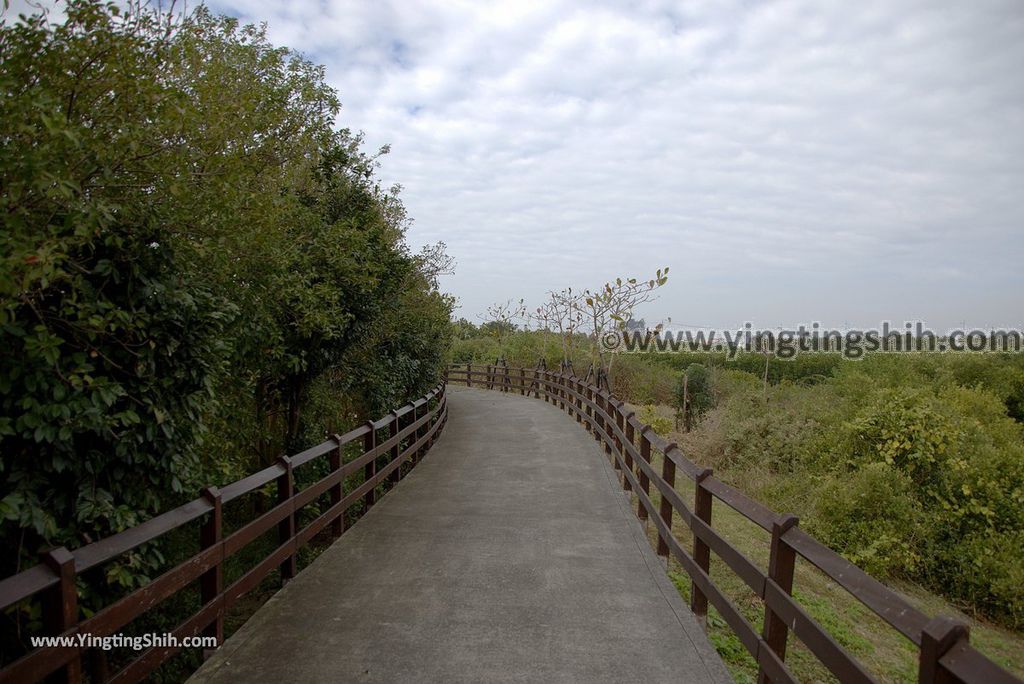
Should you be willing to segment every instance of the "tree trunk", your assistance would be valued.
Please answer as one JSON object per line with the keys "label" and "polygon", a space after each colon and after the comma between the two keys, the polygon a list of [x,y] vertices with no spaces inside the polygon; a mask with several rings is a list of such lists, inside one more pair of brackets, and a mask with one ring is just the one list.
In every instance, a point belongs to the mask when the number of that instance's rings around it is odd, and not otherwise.
{"label": "tree trunk", "polygon": [[288,394],[287,399],[288,405],[285,444],[286,450],[294,451],[298,446],[301,412],[301,403],[305,387],[305,378],[301,376],[293,376],[288,379],[287,388]]}

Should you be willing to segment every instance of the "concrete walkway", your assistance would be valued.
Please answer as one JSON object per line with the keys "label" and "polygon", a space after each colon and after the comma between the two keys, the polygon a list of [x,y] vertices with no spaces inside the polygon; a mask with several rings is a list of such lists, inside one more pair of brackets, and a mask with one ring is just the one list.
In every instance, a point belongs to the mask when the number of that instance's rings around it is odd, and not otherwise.
{"label": "concrete walkway", "polygon": [[663,563],[653,554],[604,454],[593,439],[565,413],[539,400],[452,385],[449,389],[449,421],[443,435],[420,465],[335,544],[272,598],[192,677],[191,682],[495,682],[730,682],[724,666],[666,576]]}

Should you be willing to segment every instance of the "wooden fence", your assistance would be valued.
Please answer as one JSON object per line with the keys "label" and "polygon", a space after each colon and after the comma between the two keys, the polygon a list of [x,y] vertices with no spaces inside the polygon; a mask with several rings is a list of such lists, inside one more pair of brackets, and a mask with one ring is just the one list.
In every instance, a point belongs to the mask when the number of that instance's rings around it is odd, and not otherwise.
{"label": "wooden fence", "polygon": [[[179,640],[198,635],[214,636],[222,644],[226,611],[252,590],[277,567],[283,583],[297,574],[297,551],[328,527],[334,539],[344,533],[346,511],[359,501],[365,510],[374,503],[377,487],[386,481],[398,483],[404,462],[417,463],[432,445],[448,418],[443,383],[423,397],[383,417],[292,456],[282,456],[276,464],[221,488],[207,487],[201,497],[118,534],[70,551],[62,547],[46,552],[40,564],[0,581],[0,610],[37,597],[42,600],[46,634],[74,638],[80,634],[98,638],[108,637],[187,587],[198,583],[200,604],[195,612],[170,632]],[[115,560],[134,549],[198,520],[200,552],[86,619],[80,621],[76,576]],[[84,646],[35,648],[0,671],[0,683],[47,680],[105,682],[138,682],[180,650],[180,646],[153,646],[113,674],[107,672],[105,657],[93,659],[83,668]],[[277,504],[226,536],[222,535],[223,505],[274,483]],[[229,586],[224,587],[224,561],[276,527],[279,545]],[[327,458],[330,474],[301,489],[296,486],[295,473],[304,465]],[[326,498],[326,509],[301,529],[297,527],[300,510]],[[344,463],[346,445],[362,446],[360,455]],[[347,477],[363,473],[362,483],[346,493]]]}
{"label": "wooden fence", "polygon": [[[637,517],[654,523],[658,536],[658,554],[676,559],[692,580],[691,608],[706,628],[708,604],[713,605],[759,666],[759,681],[780,684],[797,681],[785,663],[788,636],[791,631],[840,682],[873,682],[877,680],[792,597],[796,559],[800,557],[815,566],[919,649],[919,683],[964,682],[975,684],[1022,683],[971,646],[967,626],[947,616],[929,618],[902,597],[802,531],[794,515],[776,513],[712,476],[712,470],[694,464],[672,443],[655,433],[608,391],[570,373],[549,371],[544,367],[530,370],[491,365],[474,370],[470,364],[448,368],[449,382],[528,395],[556,404],[589,430],[612,458],[624,488],[637,497]],[[712,526],[714,501],[725,505],[771,534],[770,559],[763,570],[720,535]],[[763,629],[757,630],[709,577],[712,551],[765,603]],[[679,471],[694,483],[695,496],[691,507],[674,488]],[[686,546],[677,538],[672,526],[676,516],[689,530]],[[652,454],[663,455],[660,473],[652,463]],[[661,497],[657,507],[651,497],[652,486]]]}

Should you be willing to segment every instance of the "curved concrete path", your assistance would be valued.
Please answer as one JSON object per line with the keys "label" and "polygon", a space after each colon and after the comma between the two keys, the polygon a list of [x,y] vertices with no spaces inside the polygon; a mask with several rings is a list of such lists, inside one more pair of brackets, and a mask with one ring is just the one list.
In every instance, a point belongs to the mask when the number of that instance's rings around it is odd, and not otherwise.
{"label": "curved concrete path", "polygon": [[540,400],[490,391],[449,386],[449,424],[427,457],[344,536],[265,604],[189,681],[196,682],[493,682],[730,682],[723,664],[665,574],[598,444],[565,413]]}

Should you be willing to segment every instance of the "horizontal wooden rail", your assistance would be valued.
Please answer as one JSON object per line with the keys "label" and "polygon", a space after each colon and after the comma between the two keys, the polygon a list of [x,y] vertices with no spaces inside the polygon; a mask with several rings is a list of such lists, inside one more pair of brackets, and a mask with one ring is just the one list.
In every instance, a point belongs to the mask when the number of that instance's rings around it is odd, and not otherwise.
{"label": "horizontal wooden rail", "polygon": [[[96,638],[108,637],[195,582],[200,583],[201,605],[188,619],[170,631],[179,639],[200,634],[222,637],[226,611],[278,568],[283,582],[294,575],[297,552],[330,526],[332,538],[343,533],[346,511],[361,500],[371,505],[376,496],[369,496],[382,482],[399,480],[403,463],[417,463],[441,432],[448,418],[444,383],[422,397],[383,417],[325,441],[222,488],[210,487],[198,498],[115,535],[71,551],[61,548],[49,552],[40,564],[0,581],[0,610],[38,597],[43,600],[47,635],[73,637],[84,633]],[[78,621],[76,575],[117,559],[125,553],[199,519],[206,519],[200,531],[200,552],[84,620]],[[56,679],[72,682],[82,681],[84,647],[38,647],[0,670],[0,684]],[[276,482],[277,505],[223,537],[221,510],[224,504]],[[136,682],[145,678],[180,649],[168,646],[149,648],[114,674],[92,672],[90,681]],[[224,562],[267,532],[278,530],[278,546],[226,588],[222,586]],[[294,472],[298,467],[329,457],[330,474],[301,489],[295,487]],[[327,495],[331,498],[327,508],[300,529],[296,528],[297,512]],[[365,480],[351,492],[344,492],[346,479],[362,470]],[[343,464],[343,450],[352,443],[361,447],[363,453]],[[389,430],[388,438],[377,442],[376,431]],[[387,461],[378,471],[379,459]]]}
{"label": "horizontal wooden rail", "polygon": [[[791,631],[841,683],[877,681],[822,625],[812,618],[792,595],[796,557],[807,560],[919,649],[919,682],[964,682],[972,684],[1022,684],[1020,680],[971,647],[966,626],[950,618],[929,618],[904,598],[798,528],[796,516],[778,514],[713,476],[712,472],[687,459],[677,446],[654,432],[605,389],[572,374],[542,368],[528,369],[491,366],[474,369],[471,364],[449,366],[447,381],[539,398],[562,408],[591,432],[610,456],[624,488],[637,497],[637,517],[653,522],[658,538],[658,552],[678,561],[691,579],[691,605],[703,624],[708,604],[715,607],[760,668],[759,682],[783,683],[795,681],[785,662],[788,635]],[[712,528],[712,504],[716,500],[771,534],[769,567],[762,569]],[[759,633],[709,576],[711,551],[765,603],[764,627]],[[688,506],[675,487],[675,473],[682,472],[695,484],[694,506]],[[687,550],[672,530],[675,515],[690,532],[692,551]],[[652,460],[652,452],[663,455],[660,473]],[[658,492],[660,505],[655,505],[651,490]]]}

